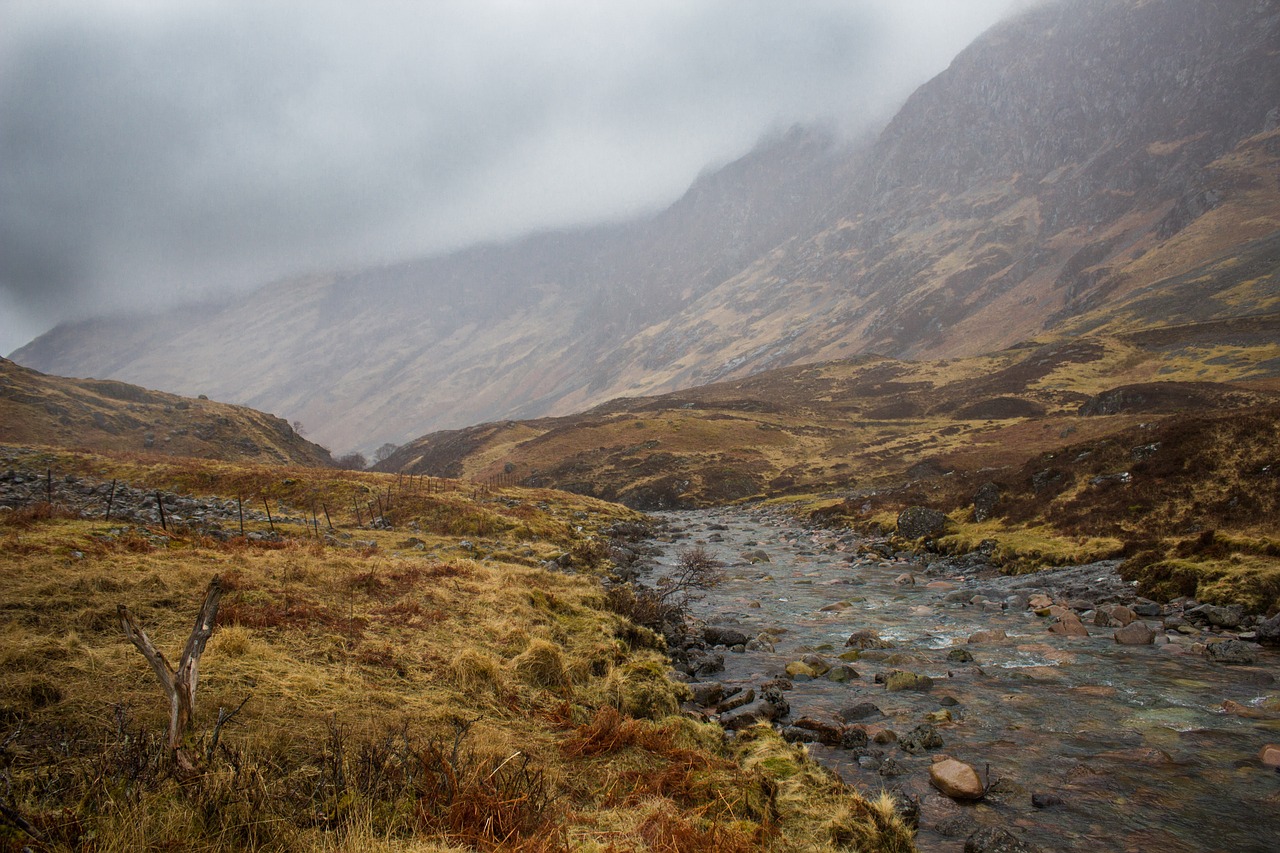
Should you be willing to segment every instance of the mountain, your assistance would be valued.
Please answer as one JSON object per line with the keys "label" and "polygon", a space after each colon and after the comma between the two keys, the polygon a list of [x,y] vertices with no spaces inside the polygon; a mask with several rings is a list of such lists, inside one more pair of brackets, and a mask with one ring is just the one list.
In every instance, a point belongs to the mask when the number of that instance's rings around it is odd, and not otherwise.
{"label": "mountain", "polygon": [[0,444],[45,445],[97,451],[131,452],[144,456],[186,456],[231,461],[318,467],[333,465],[328,450],[302,438],[283,419],[247,408],[212,401],[204,397],[191,399],[110,380],[76,380],[46,375],[0,358]]}
{"label": "mountain", "polygon": [[998,350],[1047,332],[1121,334],[1170,324],[1204,324],[1275,311],[1280,275],[1280,9],[1275,3],[1209,3],[1198,0],[1070,0],[1037,6],[987,32],[909,99],[877,139],[864,145],[843,144],[822,131],[797,129],[769,140],[743,159],[699,179],[675,206],[643,221],[558,233],[372,270],[274,284],[236,302],[149,318],[101,320],[57,328],[13,354],[22,363],[66,375],[97,373],[189,393],[206,392],[301,419],[329,446],[366,448],[477,422],[575,412],[617,397],[653,394],[749,376],[764,370],[874,353],[895,358],[951,358]]}

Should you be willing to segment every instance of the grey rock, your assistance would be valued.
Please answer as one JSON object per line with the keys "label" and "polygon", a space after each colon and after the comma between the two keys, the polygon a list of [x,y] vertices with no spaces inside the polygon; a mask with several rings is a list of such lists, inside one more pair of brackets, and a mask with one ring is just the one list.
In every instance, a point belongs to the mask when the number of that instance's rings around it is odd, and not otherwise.
{"label": "grey rock", "polygon": [[899,746],[905,751],[913,755],[940,748],[944,745],[944,741],[933,725],[925,723],[918,726],[898,739]]}
{"label": "grey rock", "polygon": [[975,832],[966,839],[963,853],[1041,853],[1040,848],[1021,840],[1003,828],[986,828]]}
{"label": "grey rock", "polygon": [[919,506],[913,506],[905,509],[900,513],[897,519],[897,531],[899,535],[906,539],[912,540],[937,537],[944,532],[949,520],[945,514],[937,510]]}
{"label": "grey rock", "polygon": [[1209,604],[1204,604],[1186,611],[1183,615],[1194,618],[1200,617],[1217,627],[1228,628],[1236,628],[1240,625],[1244,617],[1243,607],[1239,605],[1221,606]]}
{"label": "grey rock", "polygon": [[1280,645],[1280,612],[1270,618],[1258,624],[1256,631],[1258,641],[1262,643],[1274,645]]}
{"label": "grey rock", "polygon": [[1001,497],[1001,491],[998,485],[992,482],[987,482],[978,489],[973,498],[974,520],[980,522],[987,520],[994,514]]}
{"label": "grey rock", "polygon": [[694,682],[689,684],[692,694],[692,700],[700,706],[708,707],[720,701],[724,694],[724,687],[720,682]]}
{"label": "grey rock", "polygon": [[748,727],[759,722],[769,722],[779,717],[778,710],[774,704],[763,699],[759,699],[720,715],[720,724],[727,730],[737,730]]}
{"label": "grey rock", "polygon": [[852,722],[884,716],[880,708],[874,704],[869,702],[862,702],[852,706],[842,709],[838,712],[838,716],[846,722]]}
{"label": "grey rock", "polygon": [[1211,644],[1206,648],[1206,656],[1213,662],[1231,665],[1246,665],[1254,663],[1257,658],[1257,645],[1238,640],[1231,639]]}
{"label": "grey rock", "polygon": [[705,628],[704,637],[707,643],[713,646],[717,645],[732,646],[746,644],[750,639],[746,633],[734,627],[717,625],[710,625]]}

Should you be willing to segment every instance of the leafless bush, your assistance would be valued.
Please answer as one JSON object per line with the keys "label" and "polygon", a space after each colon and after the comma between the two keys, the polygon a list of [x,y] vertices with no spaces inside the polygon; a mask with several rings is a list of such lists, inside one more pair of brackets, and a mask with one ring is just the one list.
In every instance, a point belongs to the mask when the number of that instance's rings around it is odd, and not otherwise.
{"label": "leafless bush", "polygon": [[712,588],[723,580],[723,563],[715,557],[701,544],[681,550],[678,554],[676,562],[670,573],[658,579],[656,587],[649,587],[635,581],[616,586],[609,591],[608,601],[610,608],[639,625],[669,636],[681,633],[690,603],[698,598],[702,592]]}

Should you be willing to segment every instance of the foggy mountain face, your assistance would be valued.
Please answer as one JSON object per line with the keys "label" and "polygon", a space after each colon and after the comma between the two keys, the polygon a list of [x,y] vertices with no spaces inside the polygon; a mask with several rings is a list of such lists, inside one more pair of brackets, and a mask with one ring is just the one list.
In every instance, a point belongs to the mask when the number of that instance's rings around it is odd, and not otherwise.
{"label": "foggy mountain face", "polygon": [[628,218],[669,205],[707,164],[725,163],[747,150],[765,129],[826,116],[853,131],[884,120],[908,93],[1011,5],[1012,0],[821,3],[740,2],[583,4],[564,0],[534,4],[484,2],[392,3],[370,10],[338,2],[158,2],[14,0],[0,9],[0,352],[7,352],[55,322],[185,301],[304,272],[360,269],[541,229]]}
{"label": "foggy mountain face", "polygon": [[700,175],[678,201],[660,212],[608,225],[555,230],[430,258],[291,279],[217,306],[64,325],[15,353],[15,360],[53,374],[106,376],[265,409],[306,423],[310,437],[340,452],[489,420],[574,412],[618,396],[664,392],[785,366],[873,352],[897,356],[944,357],[990,351],[1057,329],[1128,329],[1262,313],[1275,295],[1280,121],[1280,20],[1271,4],[1209,4],[1187,0],[1078,0],[1037,6],[979,38],[942,73],[916,91],[880,135],[859,145],[810,126],[773,134],[745,157]]}

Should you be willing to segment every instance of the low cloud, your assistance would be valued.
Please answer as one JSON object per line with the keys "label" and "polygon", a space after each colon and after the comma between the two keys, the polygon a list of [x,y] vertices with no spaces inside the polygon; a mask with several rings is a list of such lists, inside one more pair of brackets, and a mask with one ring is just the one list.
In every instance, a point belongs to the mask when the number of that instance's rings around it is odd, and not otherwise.
{"label": "low cloud", "polygon": [[197,297],[301,272],[401,259],[537,229],[626,217],[670,203],[704,167],[741,155],[768,128],[829,117],[856,131],[886,118],[914,87],[944,67],[958,50],[1014,4],[1009,0],[892,0],[792,3],[745,0],[523,3],[510,0],[375,3],[124,0],[10,0],[0,12],[0,352],[8,352],[59,320]]}

